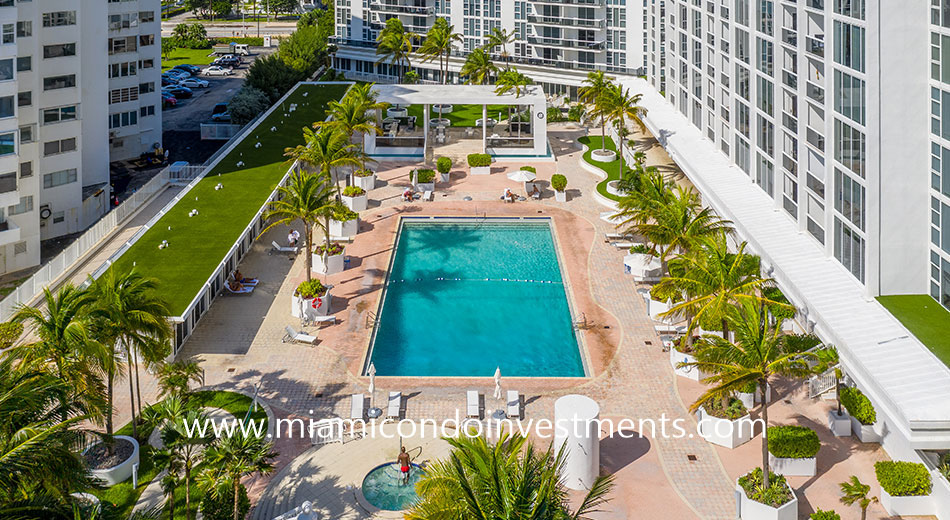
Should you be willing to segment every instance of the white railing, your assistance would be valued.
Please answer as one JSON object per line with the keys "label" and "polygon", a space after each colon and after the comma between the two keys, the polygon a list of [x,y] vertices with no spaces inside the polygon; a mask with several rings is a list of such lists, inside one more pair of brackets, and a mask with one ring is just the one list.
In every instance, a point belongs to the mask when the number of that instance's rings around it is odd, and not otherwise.
{"label": "white railing", "polygon": [[819,375],[812,376],[809,380],[809,397],[815,398],[837,387],[838,381],[835,372],[835,368],[832,368],[827,371]]}
{"label": "white railing", "polygon": [[44,265],[0,302],[0,321],[8,321],[19,306],[28,304],[41,294],[44,289],[64,275],[68,271],[86,254],[112,233],[131,215],[156,193],[162,190],[169,181],[168,168],[165,168],[131,195],[128,199],[108,213],[89,228],[63,251]]}
{"label": "white railing", "polygon": [[215,123],[200,123],[200,138],[203,140],[226,140],[230,139],[239,133],[243,127],[237,124]]}
{"label": "white railing", "polygon": [[173,171],[169,171],[169,182],[188,183],[201,175],[205,168],[203,165],[188,165],[177,168]]}

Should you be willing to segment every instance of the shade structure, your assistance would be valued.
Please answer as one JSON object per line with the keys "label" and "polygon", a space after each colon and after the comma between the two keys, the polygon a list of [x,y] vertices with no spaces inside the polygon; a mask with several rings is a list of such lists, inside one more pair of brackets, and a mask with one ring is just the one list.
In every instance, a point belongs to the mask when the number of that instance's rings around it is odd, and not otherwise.
{"label": "shade structure", "polygon": [[518,182],[529,182],[535,180],[538,176],[534,173],[529,171],[523,170],[519,170],[507,174],[508,179]]}

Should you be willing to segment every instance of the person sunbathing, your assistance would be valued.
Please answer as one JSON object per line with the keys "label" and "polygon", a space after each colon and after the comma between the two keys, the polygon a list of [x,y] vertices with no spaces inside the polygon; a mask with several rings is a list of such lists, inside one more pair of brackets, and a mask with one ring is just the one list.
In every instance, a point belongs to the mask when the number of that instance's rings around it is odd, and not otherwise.
{"label": "person sunbathing", "polygon": [[403,193],[403,200],[406,202],[412,202],[414,197],[414,194],[411,188],[407,188]]}
{"label": "person sunbathing", "polygon": [[231,291],[238,292],[243,290],[244,289],[244,285],[239,282],[235,280],[232,280],[228,281],[228,287]]}
{"label": "person sunbathing", "polygon": [[529,197],[540,196],[541,193],[536,184],[532,184],[532,189],[528,194]]}
{"label": "person sunbathing", "polygon": [[508,188],[505,189],[504,198],[505,198],[507,202],[515,202],[516,198],[515,194]]}
{"label": "person sunbathing", "polygon": [[255,278],[248,278],[244,277],[242,273],[238,270],[234,270],[234,279],[238,282],[242,284],[249,284],[256,283],[259,281]]}

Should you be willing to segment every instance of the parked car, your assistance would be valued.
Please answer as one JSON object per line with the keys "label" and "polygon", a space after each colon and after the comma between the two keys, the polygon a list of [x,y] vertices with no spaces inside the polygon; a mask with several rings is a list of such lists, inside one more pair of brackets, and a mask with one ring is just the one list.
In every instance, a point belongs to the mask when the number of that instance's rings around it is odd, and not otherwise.
{"label": "parked car", "polygon": [[182,79],[186,78],[191,77],[190,73],[184,70],[178,69],[170,69],[163,74],[174,77]]}
{"label": "parked car", "polygon": [[170,77],[167,77],[163,75],[162,77],[161,84],[162,87],[178,85],[179,81]]}
{"label": "parked car", "polygon": [[201,68],[195,65],[187,64],[176,65],[172,70],[183,70],[187,72],[193,76],[198,74],[201,72]]}
{"label": "parked car", "polygon": [[216,65],[231,67],[236,67],[241,65],[242,61],[240,57],[233,55],[228,55],[220,57],[214,60],[213,64]]}
{"label": "parked car", "polygon": [[172,94],[163,91],[161,94],[162,100],[162,104],[163,108],[172,107],[177,106],[177,100]]}
{"label": "parked car", "polygon": [[193,93],[189,88],[182,86],[163,87],[162,91],[170,94],[179,99],[192,97]]}
{"label": "parked car", "polygon": [[221,76],[232,75],[233,71],[226,67],[215,65],[203,69],[202,74],[209,76]]}
{"label": "parked car", "polygon": [[178,84],[179,86],[186,87],[191,89],[198,88],[207,88],[209,85],[208,81],[197,78],[188,78],[181,80]]}
{"label": "parked car", "polygon": [[230,115],[228,111],[228,107],[227,103],[217,103],[213,108],[211,116],[212,121],[219,122],[230,122]]}

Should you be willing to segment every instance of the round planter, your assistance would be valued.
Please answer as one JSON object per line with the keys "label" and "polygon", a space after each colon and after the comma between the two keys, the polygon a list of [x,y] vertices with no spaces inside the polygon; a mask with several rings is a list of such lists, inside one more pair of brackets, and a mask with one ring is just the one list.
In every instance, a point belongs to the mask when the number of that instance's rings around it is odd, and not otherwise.
{"label": "round planter", "polygon": [[318,254],[312,254],[312,268],[315,273],[330,275],[339,273],[343,271],[345,267],[344,257],[345,255],[345,252],[335,255],[327,256],[326,264],[324,264],[323,256]]}
{"label": "round planter", "polygon": [[337,237],[347,238],[355,236],[358,232],[358,219],[346,221],[338,221],[334,219],[330,219],[330,236]]}
{"label": "round planter", "polygon": [[452,112],[454,107],[450,104],[437,104],[432,106],[432,113],[439,114],[448,114]]}
{"label": "round planter", "polygon": [[708,442],[731,449],[739,446],[751,440],[754,434],[753,429],[754,425],[749,414],[734,420],[724,419],[707,414],[701,406],[697,414],[699,434]]}
{"label": "round planter", "polygon": [[430,127],[434,127],[443,126],[447,127],[450,126],[451,122],[448,118],[442,118],[434,117],[429,120]]}
{"label": "round planter", "polygon": [[[140,449],[139,444],[134,438],[126,436],[116,435],[114,439],[120,439],[131,442],[133,449],[132,453],[129,458],[115,466],[103,469],[90,470],[90,475],[103,481],[107,487],[123,482],[131,477],[133,466],[139,463],[140,457]],[[87,451],[100,443],[96,443],[85,450]]]}
{"label": "round planter", "polygon": [[555,190],[555,200],[558,202],[567,202],[567,196],[566,191],[559,191]]}
{"label": "round planter", "polygon": [[817,457],[805,458],[788,458],[776,457],[770,453],[769,456],[769,466],[772,470],[775,473],[787,476],[816,476]]}
{"label": "round planter", "polygon": [[367,209],[368,200],[368,196],[364,193],[365,194],[353,197],[343,195],[342,199],[345,205],[351,210],[357,212],[362,211]]}
{"label": "round planter", "polygon": [[353,176],[354,185],[355,185],[361,188],[366,191],[369,191],[375,188],[376,179],[376,175],[375,174],[363,177],[359,176]]}
{"label": "round planter", "polygon": [[406,108],[398,107],[392,107],[387,109],[387,117],[394,118],[403,118],[408,116],[408,111]]}
{"label": "round planter", "polygon": [[740,497],[739,502],[739,517],[743,520],[798,520],[798,500],[790,486],[793,496],[792,500],[777,508],[755,501],[747,497],[743,488],[739,486],[737,480],[736,487],[737,495]]}
{"label": "round planter", "polygon": [[314,298],[302,298],[296,294],[292,296],[292,303],[291,316],[297,318],[310,318],[318,316],[327,316],[332,303],[332,296],[328,289],[323,295],[319,297],[315,307],[314,304]]}
{"label": "round planter", "polygon": [[624,196],[625,194],[619,190],[617,186],[620,180],[614,180],[608,182],[606,186],[606,191],[610,194],[620,197]]}
{"label": "round planter", "polygon": [[617,156],[616,152],[609,150],[595,149],[591,151],[591,160],[599,162],[611,162],[616,160]]}

